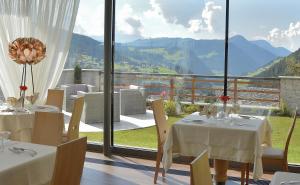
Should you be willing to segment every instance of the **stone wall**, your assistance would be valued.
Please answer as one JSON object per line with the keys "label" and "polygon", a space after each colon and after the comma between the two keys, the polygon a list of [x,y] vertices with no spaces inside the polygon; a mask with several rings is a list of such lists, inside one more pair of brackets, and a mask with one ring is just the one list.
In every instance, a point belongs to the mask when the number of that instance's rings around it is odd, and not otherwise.
{"label": "stone wall", "polygon": [[[103,91],[103,73],[100,73],[100,70],[94,69],[83,69],[82,72],[82,83],[83,83],[96,86],[96,90],[99,91]],[[74,70],[72,69],[65,69],[62,74],[58,83],[57,87],[59,87],[61,85],[69,84],[73,84],[74,82]]]}
{"label": "stone wall", "polygon": [[280,76],[280,96],[282,101],[288,106],[289,110],[293,110],[296,107],[300,108],[300,77],[282,76]]}

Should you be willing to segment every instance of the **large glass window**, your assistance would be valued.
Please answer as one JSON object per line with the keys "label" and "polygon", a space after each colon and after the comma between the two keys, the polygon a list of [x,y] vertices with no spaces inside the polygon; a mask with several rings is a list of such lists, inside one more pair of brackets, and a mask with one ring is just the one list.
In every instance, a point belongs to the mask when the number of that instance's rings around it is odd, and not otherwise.
{"label": "large glass window", "polygon": [[102,142],[103,138],[103,122],[104,116],[103,112],[104,108],[103,93],[103,49],[104,17],[104,0],[82,0],[80,3],[74,29],[68,57],[58,86],[64,88],[66,93],[65,102],[66,119],[70,119],[73,107],[74,99],[79,95],[84,95],[85,99],[85,106],[82,115],[80,127],[80,135],[88,137],[88,141],[97,142]]}
{"label": "large glass window", "polygon": [[224,45],[225,9],[223,1],[216,2],[199,0],[195,1],[154,1],[144,0],[140,1],[116,0],[115,30],[114,81],[114,144],[147,148],[157,148],[155,124],[151,107],[151,101],[162,97],[165,101],[165,110],[168,115],[168,124],[173,124],[179,119],[193,112],[199,111],[207,103],[213,102],[223,93]]}
{"label": "large glass window", "polygon": [[[299,60],[297,58],[299,45],[299,28],[300,23],[299,6],[299,2],[291,0],[262,1],[256,0],[246,1],[230,0],[230,31],[229,54],[229,74],[234,77],[230,79],[230,91],[233,98],[233,103],[240,103],[240,112],[244,114],[255,114],[268,115],[268,119],[273,128],[272,138],[273,142],[273,146],[283,149],[284,147],[289,128],[292,122],[289,116],[292,112],[296,104],[295,98],[288,98],[295,96],[296,87],[289,89],[289,85],[294,86],[291,84],[287,84],[279,76],[299,76],[298,67]],[[295,163],[300,163],[300,158],[297,154],[300,152],[298,135],[296,134],[292,137],[288,156],[289,162]],[[297,133],[298,129],[297,127],[294,132]]]}

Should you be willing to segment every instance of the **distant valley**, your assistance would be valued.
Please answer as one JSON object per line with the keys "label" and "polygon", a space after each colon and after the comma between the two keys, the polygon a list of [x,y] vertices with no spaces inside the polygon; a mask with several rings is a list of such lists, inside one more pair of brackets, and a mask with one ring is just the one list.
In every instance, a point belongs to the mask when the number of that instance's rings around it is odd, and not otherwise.
{"label": "distant valley", "polygon": [[[211,75],[222,75],[224,67],[224,40],[196,40],[188,38],[156,38],[154,39],[148,39],[138,40],[127,43],[117,43],[115,47],[115,71],[138,72],[169,73]],[[265,40],[250,41],[239,35],[230,38],[229,44],[229,71],[230,75],[244,75],[253,74],[258,75],[258,71],[275,61],[287,56],[291,53],[288,49],[274,47]],[[68,58],[66,63],[65,68],[73,68],[78,63],[84,68],[100,69],[103,68],[103,43],[86,36],[77,34],[73,34],[73,36]]]}

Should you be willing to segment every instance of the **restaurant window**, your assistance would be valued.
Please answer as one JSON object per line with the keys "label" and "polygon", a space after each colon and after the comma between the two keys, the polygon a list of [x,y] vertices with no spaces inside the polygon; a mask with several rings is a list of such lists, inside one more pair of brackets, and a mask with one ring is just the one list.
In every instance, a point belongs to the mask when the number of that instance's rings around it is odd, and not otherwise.
{"label": "restaurant window", "polygon": [[171,125],[188,114],[199,111],[208,103],[215,104],[221,106],[218,97],[223,94],[224,48],[225,5],[223,1],[173,1],[152,1],[116,0],[115,31],[114,70],[113,78],[114,88],[113,136],[114,146],[119,145],[146,148],[157,148],[157,142],[154,118],[151,108],[151,101],[160,98],[165,100],[165,111],[168,115],[168,124]]}
{"label": "restaurant window", "polygon": [[76,96],[81,95],[85,96],[85,106],[82,114],[80,128],[80,136],[87,136],[88,142],[96,142],[98,143],[103,141],[103,121],[104,117],[103,112],[104,108],[103,89],[103,80],[104,76],[103,69],[104,63],[103,59],[104,21],[104,0],[82,0],[80,2],[75,24],[69,52],[58,86],[64,88],[66,93],[65,110],[68,118],[70,118]]}
{"label": "restaurant window", "polygon": [[[299,2],[290,0],[286,1],[281,0],[269,2],[265,1],[246,1],[230,0],[230,22],[229,31],[230,35],[229,44],[229,93],[232,98],[232,104],[238,104],[240,114],[249,114],[267,116],[268,120],[272,127],[272,143],[274,147],[283,149],[284,147],[289,128],[292,122],[290,116],[293,112],[296,102],[286,102],[286,90],[290,97],[297,92],[296,86],[287,90],[285,84],[282,84],[282,78],[279,76],[299,76],[297,57],[299,46],[299,17]],[[300,158],[298,154],[299,150],[299,141],[297,133],[298,128],[296,127],[290,144],[288,158],[289,163],[300,163]]]}

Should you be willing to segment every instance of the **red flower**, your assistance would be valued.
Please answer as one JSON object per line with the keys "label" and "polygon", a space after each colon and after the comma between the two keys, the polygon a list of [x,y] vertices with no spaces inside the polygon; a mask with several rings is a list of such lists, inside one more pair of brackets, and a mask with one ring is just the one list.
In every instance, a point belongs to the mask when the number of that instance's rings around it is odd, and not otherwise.
{"label": "red flower", "polygon": [[221,101],[223,101],[225,103],[230,100],[230,97],[229,96],[225,96],[223,95],[219,97]]}
{"label": "red flower", "polygon": [[162,91],[160,94],[161,97],[165,97],[167,95],[166,91]]}
{"label": "red flower", "polygon": [[20,86],[20,90],[22,91],[26,91],[27,90],[27,86],[23,85],[25,86]]}

